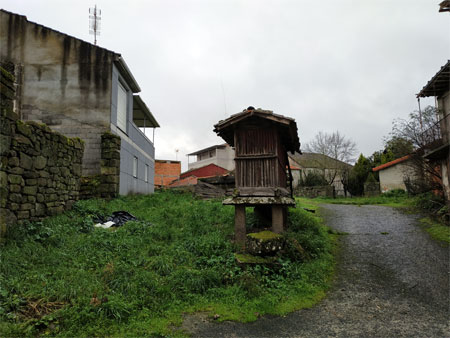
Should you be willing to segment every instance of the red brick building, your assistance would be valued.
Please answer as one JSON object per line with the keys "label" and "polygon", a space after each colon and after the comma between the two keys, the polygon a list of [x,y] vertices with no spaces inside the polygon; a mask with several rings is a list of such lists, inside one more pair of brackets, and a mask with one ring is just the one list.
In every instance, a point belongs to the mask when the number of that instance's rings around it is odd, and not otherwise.
{"label": "red brick building", "polygon": [[163,160],[155,160],[155,171],[154,182],[155,188],[167,187],[171,183],[176,180],[180,179],[181,167],[181,161]]}

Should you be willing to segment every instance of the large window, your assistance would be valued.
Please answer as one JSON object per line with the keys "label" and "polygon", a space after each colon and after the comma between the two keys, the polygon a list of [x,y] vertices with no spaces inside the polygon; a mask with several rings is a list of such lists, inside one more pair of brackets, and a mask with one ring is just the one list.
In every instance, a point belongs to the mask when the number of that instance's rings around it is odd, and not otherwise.
{"label": "large window", "polygon": [[117,108],[117,125],[122,131],[126,132],[127,110],[127,91],[119,81],[118,86]]}

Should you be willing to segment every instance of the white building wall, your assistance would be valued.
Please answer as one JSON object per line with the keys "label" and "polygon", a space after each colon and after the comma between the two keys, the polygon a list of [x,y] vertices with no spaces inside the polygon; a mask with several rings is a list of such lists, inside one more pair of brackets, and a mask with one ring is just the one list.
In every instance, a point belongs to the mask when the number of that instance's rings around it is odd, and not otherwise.
{"label": "white building wall", "polygon": [[380,187],[382,193],[388,192],[388,191],[396,189],[401,189],[406,190],[406,187],[404,183],[404,179],[409,176],[410,177],[415,176],[411,167],[406,163],[400,163],[393,166],[383,169],[379,171]]}

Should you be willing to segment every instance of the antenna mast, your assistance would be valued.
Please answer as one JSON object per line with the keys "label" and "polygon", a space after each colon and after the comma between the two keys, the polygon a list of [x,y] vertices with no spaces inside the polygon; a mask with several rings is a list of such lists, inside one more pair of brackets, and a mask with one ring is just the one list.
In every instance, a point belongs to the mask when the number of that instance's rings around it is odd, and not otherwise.
{"label": "antenna mast", "polygon": [[94,8],[89,8],[89,14],[90,12],[89,21],[89,33],[94,36],[94,44],[97,45],[97,35],[100,35],[100,30],[101,10],[97,8],[96,4]]}

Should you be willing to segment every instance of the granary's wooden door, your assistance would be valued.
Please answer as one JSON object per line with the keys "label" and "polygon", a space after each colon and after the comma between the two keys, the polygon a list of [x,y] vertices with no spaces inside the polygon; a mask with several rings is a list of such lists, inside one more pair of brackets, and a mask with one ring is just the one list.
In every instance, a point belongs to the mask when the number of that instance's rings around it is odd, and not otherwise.
{"label": "granary's wooden door", "polygon": [[236,155],[235,159],[236,167],[236,188],[270,188],[275,189],[278,187],[286,188],[286,166],[285,153],[280,141],[280,137],[276,128],[272,127],[265,127],[246,125],[241,125],[235,132],[235,149]]}

